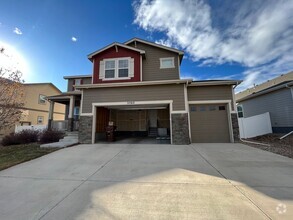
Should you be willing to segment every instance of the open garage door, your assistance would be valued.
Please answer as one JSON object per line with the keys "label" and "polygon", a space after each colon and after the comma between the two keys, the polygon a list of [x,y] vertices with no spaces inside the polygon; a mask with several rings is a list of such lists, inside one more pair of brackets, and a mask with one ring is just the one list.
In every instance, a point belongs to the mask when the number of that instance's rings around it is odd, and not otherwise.
{"label": "open garage door", "polygon": [[200,105],[190,104],[190,117],[191,137],[193,143],[225,143],[230,142],[229,126],[228,119],[227,104],[214,104]]}

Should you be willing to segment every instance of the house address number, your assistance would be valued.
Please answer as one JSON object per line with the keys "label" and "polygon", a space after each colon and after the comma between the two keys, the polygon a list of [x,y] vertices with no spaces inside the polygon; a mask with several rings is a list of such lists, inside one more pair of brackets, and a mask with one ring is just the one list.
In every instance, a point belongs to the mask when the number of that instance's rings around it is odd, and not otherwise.
{"label": "house address number", "polygon": [[127,101],[128,106],[129,105],[131,105],[135,104],[135,101]]}

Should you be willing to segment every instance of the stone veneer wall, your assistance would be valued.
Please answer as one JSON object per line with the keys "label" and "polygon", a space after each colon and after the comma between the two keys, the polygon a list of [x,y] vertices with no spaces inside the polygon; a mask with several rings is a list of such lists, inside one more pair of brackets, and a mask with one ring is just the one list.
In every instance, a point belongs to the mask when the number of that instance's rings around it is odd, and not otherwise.
{"label": "stone veneer wall", "polygon": [[78,139],[79,137],[79,142],[83,144],[91,144],[92,142],[92,125],[93,117],[91,116],[80,116],[79,125],[79,132]]}
{"label": "stone veneer wall", "polygon": [[238,117],[237,113],[231,113],[231,117],[232,125],[233,133],[234,141],[237,142],[240,140],[239,126],[238,121]]}
{"label": "stone veneer wall", "polygon": [[171,114],[172,126],[172,136],[173,144],[178,145],[186,145],[190,144],[189,131],[188,114],[186,113],[178,114]]}

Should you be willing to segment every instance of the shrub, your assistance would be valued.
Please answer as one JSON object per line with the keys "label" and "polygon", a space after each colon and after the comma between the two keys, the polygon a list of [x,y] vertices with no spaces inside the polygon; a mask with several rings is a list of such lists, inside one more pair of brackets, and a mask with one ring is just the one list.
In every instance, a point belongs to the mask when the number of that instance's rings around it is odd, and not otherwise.
{"label": "shrub", "polygon": [[64,132],[57,130],[46,130],[42,132],[40,136],[40,143],[45,144],[43,143],[48,143],[57,142],[62,138],[64,137]]}
{"label": "shrub", "polygon": [[2,144],[3,146],[16,145],[21,144],[15,133],[12,133],[6,136],[2,139]]}
{"label": "shrub", "polygon": [[38,141],[39,131],[32,130],[26,129],[28,130],[22,130],[21,132],[15,133],[11,133],[11,134],[4,137],[2,141],[2,145],[4,146],[22,144],[26,144],[36,142]]}

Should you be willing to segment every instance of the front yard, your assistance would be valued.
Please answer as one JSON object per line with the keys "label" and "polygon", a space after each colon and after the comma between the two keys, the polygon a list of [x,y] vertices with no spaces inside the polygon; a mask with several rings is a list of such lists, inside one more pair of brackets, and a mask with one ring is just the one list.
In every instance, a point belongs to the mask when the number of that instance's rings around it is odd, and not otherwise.
{"label": "front yard", "polygon": [[40,148],[40,145],[36,143],[31,143],[33,144],[14,145],[10,146],[1,146],[0,144],[0,170],[2,170],[10,167],[23,162],[28,161],[52,152],[58,150],[58,148],[53,148],[55,149],[49,148]]}
{"label": "front yard", "polygon": [[263,150],[265,150],[278,154],[291,158],[293,158],[293,134],[292,134],[284,139],[280,140],[279,138],[283,136],[285,134],[266,134],[268,135],[264,135],[248,139],[246,140],[251,141],[255,141],[260,143],[269,144],[270,146],[259,145],[248,143],[243,143],[250,146],[262,149]]}

